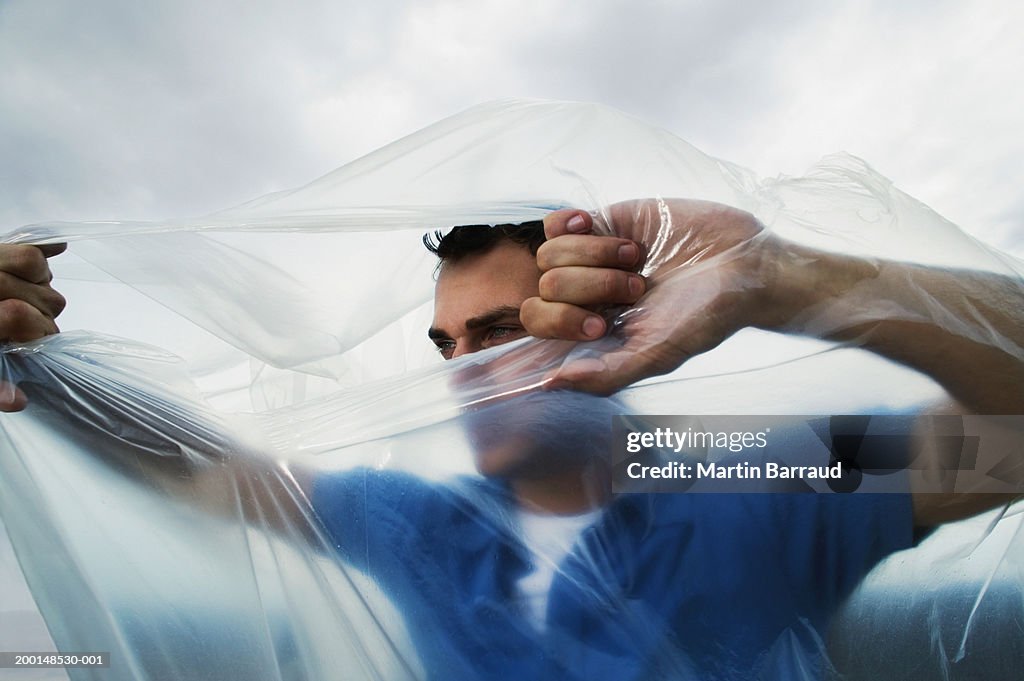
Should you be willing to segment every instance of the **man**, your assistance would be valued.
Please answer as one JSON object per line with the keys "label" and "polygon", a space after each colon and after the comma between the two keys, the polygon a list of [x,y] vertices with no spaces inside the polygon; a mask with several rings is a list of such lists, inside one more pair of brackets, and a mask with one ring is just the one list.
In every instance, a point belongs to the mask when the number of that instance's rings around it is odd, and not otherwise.
{"label": "man", "polygon": [[[831,497],[772,495],[609,497],[599,462],[543,427],[571,419],[539,418],[567,398],[553,390],[549,401],[534,393],[510,400],[505,395],[465,420],[484,479],[464,488],[432,486],[402,474],[369,474],[357,486],[366,502],[351,504],[351,478],[321,479],[312,497],[334,543],[357,566],[378,577],[402,608],[431,670],[470,670],[469,678],[751,678],[793,678],[820,662],[816,650],[829,616],[865,573],[888,552],[911,545],[911,528],[974,512],[998,500],[979,496],[930,494],[906,495]],[[894,307],[921,319],[912,290],[946,297],[962,309],[984,310],[997,337],[1019,343],[1021,330],[1010,282],[814,252],[773,239],[748,215],[720,206],[691,202],[640,202],[611,208],[618,238],[588,235],[591,217],[575,211],[548,216],[546,244],[528,227],[503,226],[494,231],[457,229],[432,247],[440,257],[431,337],[444,357],[455,360],[528,335],[596,339],[607,324],[590,306],[641,303],[614,332],[622,346],[595,359],[571,361],[546,379],[549,389],[572,384],[603,394],[673,366],[692,354],[708,349],[745,324],[801,332],[814,327],[832,339],[858,337],[868,346],[934,373],[949,389],[981,410],[1004,413],[1018,408],[1016,387],[1003,376],[1020,376],[1020,361],[990,342],[892,318]],[[464,362],[453,374],[459,382],[495,380],[504,388],[532,368],[530,347],[479,365]],[[596,401],[577,405],[577,413],[609,416]],[[664,235],[660,253],[646,253],[652,231]],[[652,261],[658,261],[646,281],[635,272]],[[562,550],[548,550],[549,535]]]}
{"label": "man", "polygon": [[[977,494],[918,494],[906,496],[724,495],[628,495],[612,500],[593,456],[570,456],[551,439],[497,440],[475,445],[483,480],[467,481],[462,488],[428,485],[405,474],[364,472],[315,481],[312,501],[329,537],[346,560],[373,576],[400,606],[429,674],[440,678],[746,678],[759,674],[789,679],[814,658],[828,615],[880,558],[910,544],[911,525],[926,526],[977,512],[1003,500]],[[747,326],[847,340],[930,374],[968,409],[980,413],[1021,413],[1024,339],[1019,288],[999,278],[938,271],[816,252],[770,237],[750,215],[726,207],[691,201],[648,201],[614,205],[609,212],[617,237],[593,235],[593,217],[578,211],[559,211],[545,219],[546,243],[535,236],[496,240],[457,256],[445,256],[443,240],[431,336],[444,357],[453,359],[528,335],[590,341],[606,334],[607,322],[595,308],[641,303],[613,332],[621,346],[596,358],[569,362],[547,378],[546,386],[607,394],[650,375],[668,371]],[[0,324],[0,337],[22,341],[55,330],[53,319],[60,310],[40,258],[21,248],[0,265],[7,275],[0,297],[20,301]],[[914,291],[928,291],[928,302],[968,316],[982,311],[986,336],[952,332],[930,321]],[[521,536],[542,517],[575,519],[560,528],[563,550],[556,560]],[[534,406],[509,400],[492,406],[508,415]],[[538,590],[531,580],[545,563],[555,563]],[[23,406],[24,398],[8,388],[7,409]]]}

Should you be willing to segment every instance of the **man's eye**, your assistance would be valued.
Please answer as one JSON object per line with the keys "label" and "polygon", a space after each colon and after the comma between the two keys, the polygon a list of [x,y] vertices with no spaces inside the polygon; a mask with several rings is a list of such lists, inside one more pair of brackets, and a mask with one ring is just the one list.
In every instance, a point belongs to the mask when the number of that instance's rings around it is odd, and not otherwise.
{"label": "man's eye", "polygon": [[445,360],[451,359],[455,351],[456,341],[435,341],[435,344],[438,351]]}
{"label": "man's eye", "polygon": [[525,329],[519,326],[495,326],[488,329],[484,339],[485,346],[488,347],[516,340],[525,336]]}

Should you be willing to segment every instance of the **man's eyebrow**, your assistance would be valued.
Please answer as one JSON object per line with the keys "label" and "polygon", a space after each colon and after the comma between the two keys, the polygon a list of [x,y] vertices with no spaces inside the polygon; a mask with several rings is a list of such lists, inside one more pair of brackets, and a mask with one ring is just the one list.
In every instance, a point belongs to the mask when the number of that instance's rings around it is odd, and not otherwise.
{"label": "man's eyebrow", "polygon": [[[517,320],[521,311],[519,307],[506,305],[497,307],[482,314],[467,320],[465,324],[467,330],[471,330],[481,328],[510,317],[515,316]],[[432,340],[451,340],[450,334],[441,328],[435,327],[430,327],[427,332],[428,337]]]}
{"label": "man's eyebrow", "polygon": [[467,329],[475,329],[485,327],[514,315],[518,321],[521,308],[507,305],[495,308],[485,313],[467,320],[465,325]]}

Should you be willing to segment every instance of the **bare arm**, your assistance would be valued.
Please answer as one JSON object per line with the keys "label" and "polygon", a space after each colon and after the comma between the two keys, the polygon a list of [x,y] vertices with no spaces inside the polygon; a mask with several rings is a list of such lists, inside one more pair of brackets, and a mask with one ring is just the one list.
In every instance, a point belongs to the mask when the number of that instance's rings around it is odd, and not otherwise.
{"label": "bare arm", "polygon": [[789,320],[772,329],[856,343],[869,350],[923,372],[934,379],[971,414],[1024,414],[1024,282],[995,274],[961,270],[943,270],[895,262],[866,263],[842,256],[801,253],[801,249],[791,247],[792,257],[811,263],[780,278],[779,305],[794,310]]}
{"label": "bare arm", "polygon": [[[605,321],[592,310],[603,303],[634,303],[640,311],[623,324],[624,347],[601,358],[567,366],[554,377],[553,384],[607,395],[643,378],[671,371],[694,355],[710,350],[744,326],[852,343],[923,372],[941,384],[967,414],[1024,414],[1024,285],[1020,280],[988,273],[942,270],[821,252],[784,241],[766,232],[752,215],[724,206],[698,201],[676,200],[620,203],[610,209],[616,237],[591,236],[592,217],[579,211],[558,211],[545,220],[549,240],[537,255],[543,272],[539,296],[523,305],[522,322],[534,336],[586,340],[595,337],[584,330],[605,331]],[[922,525],[963,517],[1005,501],[1006,496],[988,494],[973,481],[957,485],[971,490],[950,495],[915,493],[915,520]],[[634,243],[660,264],[635,288],[642,260],[620,259],[620,247]],[[992,430],[989,458],[979,469],[1004,459],[1008,445],[1005,421],[997,435]],[[922,456],[934,453],[934,448],[918,444]],[[663,225],[653,239],[650,224]]]}
{"label": "bare arm", "polygon": [[[1020,418],[1010,418],[1024,413],[1024,283],[992,273],[935,269],[895,262],[878,262],[869,267],[853,259],[833,255],[812,257],[790,249],[807,264],[799,274],[784,276],[779,282],[791,290],[777,293],[785,299],[802,301],[803,309],[775,329],[853,343],[928,375],[944,388],[951,400],[935,406],[920,422],[912,444],[917,465],[910,473],[915,523],[923,527],[960,519],[1015,500],[1024,488],[1024,429]],[[969,468],[957,469],[962,452],[952,451],[930,427],[930,415],[961,415],[962,435],[977,442],[977,459]],[[846,282],[837,291],[828,281]]]}

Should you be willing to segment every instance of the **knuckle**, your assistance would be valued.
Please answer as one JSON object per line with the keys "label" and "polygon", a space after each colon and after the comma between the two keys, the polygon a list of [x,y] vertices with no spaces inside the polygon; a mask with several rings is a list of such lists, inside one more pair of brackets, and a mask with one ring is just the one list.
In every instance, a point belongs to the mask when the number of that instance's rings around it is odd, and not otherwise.
{"label": "knuckle", "polygon": [[585,264],[585,260],[580,256],[585,255],[580,247],[580,236],[567,234],[548,239],[538,251],[538,267],[543,271],[549,271],[561,267]]}
{"label": "knuckle", "polygon": [[5,255],[4,260],[8,271],[23,278],[30,277],[38,273],[48,271],[45,257],[40,249],[33,246],[19,245],[11,245]]}
{"label": "knuckle", "polygon": [[593,267],[618,267],[618,248],[621,240],[595,235],[577,235],[574,240],[576,264]]}
{"label": "knuckle", "polygon": [[24,324],[32,318],[33,314],[37,312],[33,306],[27,302],[19,299],[7,299],[0,302],[0,323],[5,326],[18,327]]}
{"label": "knuckle", "polygon": [[520,320],[529,335],[538,338],[546,338],[550,336],[550,330],[549,317],[546,313],[547,304],[539,298],[529,298],[521,305],[520,312]]}
{"label": "knuckle", "polygon": [[539,281],[539,289],[540,297],[545,300],[557,300],[563,283],[563,275],[557,270],[551,270],[543,274]]}
{"label": "knuckle", "polygon": [[558,246],[553,239],[545,242],[538,248],[536,259],[537,265],[540,270],[545,272],[556,267],[557,260],[556,253]]}
{"label": "knuckle", "polygon": [[602,236],[586,235],[564,235],[547,240],[537,252],[538,267],[543,271],[549,271],[562,266],[616,267],[618,263],[618,254],[619,240],[612,240]]}
{"label": "knuckle", "polygon": [[615,262],[609,258],[609,241],[606,237],[591,235],[574,235],[572,244],[574,248],[573,255],[576,264],[587,266],[604,266]]}
{"label": "knuckle", "polygon": [[0,302],[0,341],[15,341],[19,342],[33,340],[44,335],[45,331],[39,325],[39,312],[30,303],[17,299],[7,299]]}
{"label": "knuckle", "polygon": [[520,307],[520,322],[529,329],[531,324],[536,321],[540,313],[540,309],[542,305],[542,301],[536,297],[532,297],[524,300]]}
{"label": "knuckle", "polygon": [[52,315],[54,317],[58,316],[66,307],[67,301],[65,297],[57,291],[48,287],[45,290],[44,301]]}
{"label": "knuckle", "polygon": [[611,265],[616,265],[618,262],[618,250],[621,240],[605,237],[596,237],[589,243],[590,257],[594,262]]}
{"label": "knuckle", "polygon": [[613,270],[604,270],[598,280],[598,289],[603,299],[609,302],[616,302],[622,297],[626,287],[623,274]]}

